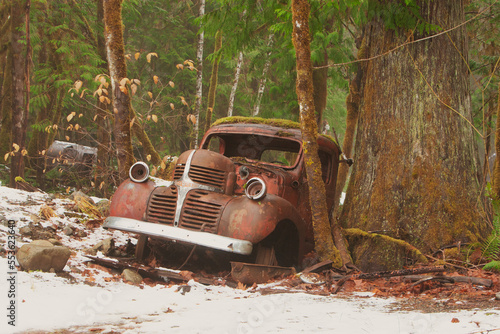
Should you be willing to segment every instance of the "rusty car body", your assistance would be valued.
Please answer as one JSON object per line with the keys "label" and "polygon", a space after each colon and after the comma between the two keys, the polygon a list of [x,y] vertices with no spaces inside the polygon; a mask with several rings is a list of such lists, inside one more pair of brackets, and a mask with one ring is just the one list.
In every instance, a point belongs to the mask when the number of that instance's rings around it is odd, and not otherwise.
{"label": "rusty car body", "polygon": [[[249,262],[267,265],[290,266],[300,264],[305,254],[313,249],[314,244],[301,134],[299,124],[288,121],[233,117],[220,120],[207,131],[200,144],[200,149],[186,151],[179,156],[171,180],[162,180],[150,177],[147,166],[144,162],[135,163],[130,170],[130,179],[123,182],[112,197],[109,217],[105,220],[104,227],[140,234],[135,256],[141,258],[148,238],[170,240],[182,244],[197,245],[207,249],[219,250],[240,255]],[[332,208],[340,153],[339,145],[331,137],[320,135],[318,139],[320,160],[328,207]]]}

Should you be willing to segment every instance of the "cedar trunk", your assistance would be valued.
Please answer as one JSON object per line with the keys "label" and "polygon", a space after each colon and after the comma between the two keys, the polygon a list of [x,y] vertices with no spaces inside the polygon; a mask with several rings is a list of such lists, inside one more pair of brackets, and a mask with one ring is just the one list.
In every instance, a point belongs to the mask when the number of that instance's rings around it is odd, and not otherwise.
{"label": "cedar trunk", "polygon": [[335,246],[331,234],[326,202],[326,194],[321,174],[321,166],[318,154],[317,135],[317,127],[313,95],[312,65],[311,61],[310,46],[309,20],[310,6],[307,0],[292,0],[292,6],[293,42],[296,54],[296,64],[297,76],[296,89],[300,113],[300,118],[305,166],[307,176],[311,209],[316,252],[321,260],[329,259],[334,261],[333,266],[338,267],[342,266],[342,261],[338,250]]}
{"label": "cedar trunk", "polygon": [[103,0],[104,9],[105,37],[107,57],[110,75],[113,97],[114,125],[114,132],[119,175],[121,181],[125,180],[128,176],[128,171],[134,160],[132,149],[130,123],[131,104],[129,95],[126,89],[122,91],[119,86],[121,80],[127,77],[127,73],[123,40],[123,32],[121,14],[121,0]]}
{"label": "cedar trunk", "polygon": [[12,65],[11,71],[12,79],[12,143],[19,146],[18,152],[14,152],[11,161],[10,186],[15,187],[17,176],[24,177],[24,158],[22,152],[25,148],[27,127],[28,109],[26,86],[26,82],[28,79],[26,69],[26,54],[23,53],[22,28],[24,22],[25,14],[24,10],[28,8],[27,5],[29,1],[20,0],[12,2],[11,11],[11,33]]}
{"label": "cedar trunk", "polygon": [[[469,87],[469,76],[467,70],[467,44],[465,25],[446,34],[409,45],[367,63],[359,118],[353,169],[340,222],[345,226],[358,227],[366,231],[375,231],[406,240],[424,252],[432,252],[444,246],[460,242],[475,241],[487,231],[487,225],[482,216],[482,209],[477,147],[471,126],[468,122],[471,118]],[[357,264],[364,270],[380,270],[398,268],[405,264],[406,253],[391,246],[363,242],[355,246],[352,254]],[[434,1],[418,0],[421,14],[426,21],[446,29],[456,26],[464,21],[464,1],[450,0]],[[396,31],[387,29],[379,18],[375,17],[369,24],[366,34],[368,44],[367,57],[380,55],[405,42],[411,32],[402,30]],[[427,35],[417,35],[411,36],[416,40]],[[455,109],[450,109],[444,102]]]}

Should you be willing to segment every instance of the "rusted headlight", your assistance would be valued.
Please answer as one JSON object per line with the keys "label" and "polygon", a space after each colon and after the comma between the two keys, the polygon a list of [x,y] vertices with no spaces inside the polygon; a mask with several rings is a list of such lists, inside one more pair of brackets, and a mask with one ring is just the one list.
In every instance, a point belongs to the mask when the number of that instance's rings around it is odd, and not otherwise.
{"label": "rusted headlight", "polygon": [[149,177],[149,168],[146,163],[142,162],[136,162],[136,163],[132,165],[129,171],[129,176],[132,181],[140,183],[143,182],[147,181]]}
{"label": "rusted headlight", "polygon": [[245,188],[245,193],[248,198],[255,200],[259,200],[266,196],[266,186],[264,182],[264,181],[259,178],[252,178],[246,183]]}

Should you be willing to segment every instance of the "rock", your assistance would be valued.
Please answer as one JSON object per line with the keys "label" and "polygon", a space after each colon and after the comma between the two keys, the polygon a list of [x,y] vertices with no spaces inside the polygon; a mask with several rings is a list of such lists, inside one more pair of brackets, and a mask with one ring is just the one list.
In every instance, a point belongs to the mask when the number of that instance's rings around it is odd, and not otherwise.
{"label": "rock", "polygon": [[114,242],[113,238],[109,238],[102,241],[97,244],[92,248],[94,252],[100,251],[105,255],[110,255],[111,253],[114,249]]}
{"label": "rock", "polygon": [[134,271],[130,269],[125,269],[122,273],[123,280],[135,284],[140,284],[142,281],[142,276],[135,271]]}
{"label": "rock", "polygon": [[110,201],[107,199],[102,199],[104,200],[99,201],[96,206],[102,217],[105,217],[109,216],[110,205]]}
{"label": "rock", "polygon": [[67,247],[59,246],[55,246],[50,242],[46,240],[36,240],[31,243],[23,245],[18,251],[16,255],[18,261],[23,270],[29,271],[32,270],[41,270],[48,273],[51,269],[56,272],[62,271],[70,256],[70,251]]}
{"label": "rock", "polygon": [[70,226],[65,226],[63,229],[64,234],[68,236],[71,236],[72,235],[74,231],[73,230]]}
{"label": "rock", "polygon": [[56,246],[60,246],[63,244],[60,241],[54,238],[52,238],[48,239],[49,242]]}
{"label": "rock", "polygon": [[32,231],[30,227],[28,226],[24,226],[19,229],[19,233],[24,236],[30,236],[32,235]]}
{"label": "rock", "polygon": [[85,231],[81,230],[78,230],[76,234],[77,236],[82,238],[87,236],[88,235]]}
{"label": "rock", "polygon": [[495,297],[496,300],[500,300],[500,292],[498,292]]}

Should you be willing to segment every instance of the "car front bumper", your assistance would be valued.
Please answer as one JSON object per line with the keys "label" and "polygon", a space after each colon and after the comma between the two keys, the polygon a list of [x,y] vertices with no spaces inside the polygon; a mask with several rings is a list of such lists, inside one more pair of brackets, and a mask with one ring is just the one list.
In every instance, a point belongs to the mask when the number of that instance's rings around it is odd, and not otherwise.
{"label": "car front bumper", "polygon": [[205,232],[193,231],[181,228],[156,223],[152,223],[134,219],[111,216],[105,219],[103,228],[107,228],[120,230],[134,233],[143,234],[156,238],[168,240],[172,240],[207,247],[237,254],[248,255],[252,253],[253,246],[250,241],[237,239]]}

